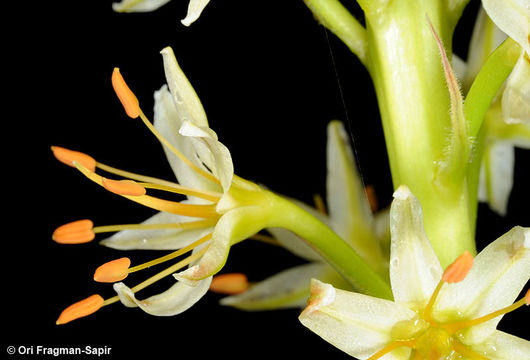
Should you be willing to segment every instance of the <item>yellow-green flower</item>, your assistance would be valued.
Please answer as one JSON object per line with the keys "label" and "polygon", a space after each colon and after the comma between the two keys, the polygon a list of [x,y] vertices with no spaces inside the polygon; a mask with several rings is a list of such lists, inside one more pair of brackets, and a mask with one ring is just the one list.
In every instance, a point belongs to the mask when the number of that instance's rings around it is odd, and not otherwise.
{"label": "yellow-green flower", "polygon": [[[121,2],[113,4],[113,10],[119,12],[146,12],[153,11],[168,3],[171,0],[122,0]],[[183,25],[188,26],[198,19],[204,9],[210,0],[190,0],[186,17],[180,21]]]}
{"label": "yellow-green flower", "polygon": [[352,356],[362,360],[386,359],[390,360],[421,359],[466,359],[479,360],[486,359],[505,360],[530,358],[530,342],[497,330],[496,326],[504,314],[530,302],[530,293],[512,305],[530,277],[530,229],[516,227],[492,243],[477,255],[471,268],[472,258],[468,253],[458,259],[444,271],[423,230],[422,215],[419,202],[406,187],[401,187],[395,192],[391,212],[391,244],[390,277],[395,301],[385,300],[351,292],[340,290],[316,280],[312,282],[312,295],[305,310],[300,317],[302,323],[324,339]]}

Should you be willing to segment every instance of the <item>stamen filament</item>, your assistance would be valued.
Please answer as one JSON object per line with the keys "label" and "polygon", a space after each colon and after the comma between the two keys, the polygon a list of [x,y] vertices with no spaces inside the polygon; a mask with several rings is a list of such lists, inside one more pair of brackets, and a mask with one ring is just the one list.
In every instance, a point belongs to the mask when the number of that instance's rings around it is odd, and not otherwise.
{"label": "stamen filament", "polygon": [[[170,201],[161,199],[147,195],[137,196],[119,195],[150,208],[157,210],[190,217],[213,218],[219,217],[219,215],[215,209],[217,204],[206,205],[182,204],[178,202]],[[76,162],[74,162],[75,167],[88,178],[103,187],[103,177],[89,170],[82,165]]]}
{"label": "stamen filament", "polygon": [[95,233],[116,232],[124,230],[142,230],[183,229],[191,229],[204,228],[209,227],[215,225],[216,220],[209,220],[202,220],[196,221],[175,223],[157,224],[132,224],[112,225],[98,226],[93,228],[93,232]]}
{"label": "stamen filament", "polygon": [[452,343],[454,350],[461,355],[472,360],[489,360],[489,358],[477,353],[467,346],[455,340]]}
{"label": "stamen filament", "polygon": [[215,202],[219,200],[222,194],[212,191],[200,190],[188,188],[176,183],[157,178],[134,173],[112,167],[103,163],[97,162],[96,167],[107,172],[127,178],[143,182],[148,184],[141,184],[145,187],[149,187],[147,185],[154,185],[163,186],[163,188],[157,188],[153,186],[150,186],[150,188],[158,189],[182,194],[194,196]]}
{"label": "stamen filament", "polygon": [[192,250],[196,247],[211,239],[212,237],[212,233],[210,233],[205,236],[194,242],[185,247],[166,255],[150,261],[140,265],[138,265],[128,269],[128,272],[131,273],[142,270],[161,263],[170,260],[186,253]]}
{"label": "stamen filament", "polygon": [[[207,251],[208,247],[205,247],[199,251],[180,261],[172,266],[148,279],[132,288],[131,289],[133,293],[135,293],[143,289],[161,279],[166,276],[179,270],[185,266],[189,264],[203,256],[206,251]],[[104,301],[101,306],[109,305],[119,301],[119,296],[115,296]]]}
{"label": "stamen filament", "polygon": [[385,347],[374,354],[369,358],[366,360],[376,360],[381,358],[381,357],[397,348],[402,347],[411,347],[411,348],[415,345],[416,341],[415,339],[411,340],[399,340],[393,341],[386,345]]}
{"label": "stamen filament", "polygon": [[456,322],[442,325],[442,326],[448,333],[453,334],[458,331],[472,326],[478,325],[493,319],[497,317],[513,311],[527,304],[525,297],[516,302],[511,305],[488,314],[475,319]]}
{"label": "stamen filament", "polygon": [[183,154],[178,150],[167,140],[156,130],[152,124],[141,110],[139,115],[142,121],[159,141],[164,145],[172,152],[182,161],[192,169],[199,174],[215,183],[220,184],[220,181],[214,176],[212,174],[201,169],[194,164]]}
{"label": "stamen filament", "polygon": [[443,280],[440,280],[432,294],[427,305],[425,306],[423,314],[423,319],[428,322],[432,324],[432,310],[437,297],[442,287],[445,283]]}
{"label": "stamen filament", "polygon": [[273,245],[276,246],[281,246],[280,244],[274,237],[262,234],[257,233],[251,236],[250,235],[250,239],[263,242],[267,244]]}

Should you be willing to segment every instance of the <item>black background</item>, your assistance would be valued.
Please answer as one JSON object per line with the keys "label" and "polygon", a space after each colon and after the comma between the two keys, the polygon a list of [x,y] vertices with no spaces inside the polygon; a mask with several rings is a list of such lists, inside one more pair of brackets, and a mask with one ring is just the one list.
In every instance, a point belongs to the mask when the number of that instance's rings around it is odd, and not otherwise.
{"label": "black background", "polygon": [[[152,116],[153,94],[165,82],[160,52],[161,48],[172,45],[180,64],[201,98],[210,122],[222,142],[230,149],[237,175],[266,185],[271,189],[310,203],[314,193],[324,194],[326,124],[332,119],[345,120],[352,136],[364,182],[375,186],[381,207],[390,204],[392,188],[374,91],[367,73],[341,42],[318,25],[301,1],[212,1],[198,21],[188,28],[179,23],[186,13],[187,1],[174,1],[150,14],[118,14],[111,11],[111,1],[75,2],[51,2],[7,12],[18,18],[6,31],[4,56],[10,63],[4,69],[9,95],[4,97],[4,209],[4,248],[2,306],[6,318],[0,355],[4,358],[6,346],[110,346],[113,358],[146,356],[150,358],[228,356],[237,359],[292,356],[312,358],[323,354],[332,358],[350,358],[303,327],[297,320],[298,310],[250,313],[218,306],[219,295],[209,293],[191,309],[176,317],[156,317],[117,304],[104,308],[92,316],[58,327],[54,323],[63,308],[96,292],[106,298],[115,295],[110,285],[97,284],[90,280],[95,267],[124,253],[93,244],[73,246],[59,245],[50,240],[55,227],[75,219],[89,218],[99,225],[140,222],[153,212],[102,190],[53,158],[49,146],[57,145],[86,152],[102,162],[136,172],[169,179],[173,177],[159,143],[139,121],[128,119],[111,88],[110,77],[113,68],[118,65],[148,116]],[[528,177],[523,175],[530,162],[528,151],[517,150],[516,178],[507,218],[498,217],[481,204],[479,211],[478,237],[480,249],[516,224],[530,226]],[[232,249],[225,271],[243,271],[255,282],[303,261],[284,251],[247,240]],[[478,3],[472,1],[455,38],[455,52],[464,57]],[[521,324],[529,319],[527,309],[502,320],[500,327],[525,338]],[[137,263],[157,257],[159,253],[133,251],[126,254]],[[144,291],[144,297],[160,291],[172,284],[171,279]],[[126,283],[133,285],[143,279],[144,273]]]}

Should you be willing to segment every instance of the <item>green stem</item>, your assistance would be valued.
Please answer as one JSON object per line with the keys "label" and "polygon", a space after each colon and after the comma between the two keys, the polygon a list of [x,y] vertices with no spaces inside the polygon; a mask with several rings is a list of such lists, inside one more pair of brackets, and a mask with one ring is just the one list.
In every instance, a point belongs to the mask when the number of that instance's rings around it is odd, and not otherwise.
{"label": "green stem", "polygon": [[485,115],[498,91],[511,72],[517,61],[521,53],[521,49],[517,43],[510,38],[508,38],[490,55],[484,64],[473,82],[465,100],[464,113],[469,125],[470,136],[476,137],[484,120]]}
{"label": "green stem", "polygon": [[325,259],[349,282],[358,290],[366,294],[381,298],[392,299],[393,297],[391,289],[388,283],[382,278],[356,253],[354,249],[341,238],[331,229],[319,220],[293,203],[275,195],[273,198],[274,204],[274,214],[272,214],[268,224],[269,227],[283,227],[293,232],[302,238]]}

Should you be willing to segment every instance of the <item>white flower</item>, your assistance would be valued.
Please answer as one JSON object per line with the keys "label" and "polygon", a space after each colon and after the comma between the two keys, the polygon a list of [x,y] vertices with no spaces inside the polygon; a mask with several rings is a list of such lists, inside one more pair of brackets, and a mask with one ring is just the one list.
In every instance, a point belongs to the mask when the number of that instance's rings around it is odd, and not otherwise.
{"label": "white flower", "polygon": [[[122,0],[121,2],[112,4],[113,10],[119,12],[146,12],[153,11],[168,3],[171,0]],[[211,0],[190,0],[188,7],[187,16],[183,19],[181,21],[183,25],[188,26],[199,18],[203,10],[209,2]]]}
{"label": "white flower", "polygon": [[503,314],[530,302],[530,292],[524,298],[511,305],[530,278],[530,229],[516,227],[485,248],[475,259],[474,264],[469,271],[470,261],[464,257],[460,258],[444,272],[423,230],[421,209],[419,203],[406,187],[401,187],[395,192],[391,212],[391,250],[390,273],[394,302],[337,289],[316,280],[312,282],[312,295],[300,319],[303,324],[326,340],[357,359],[385,359],[389,360],[422,359],[484,359],[505,360],[530,358],[530,342],[495,329]]}

